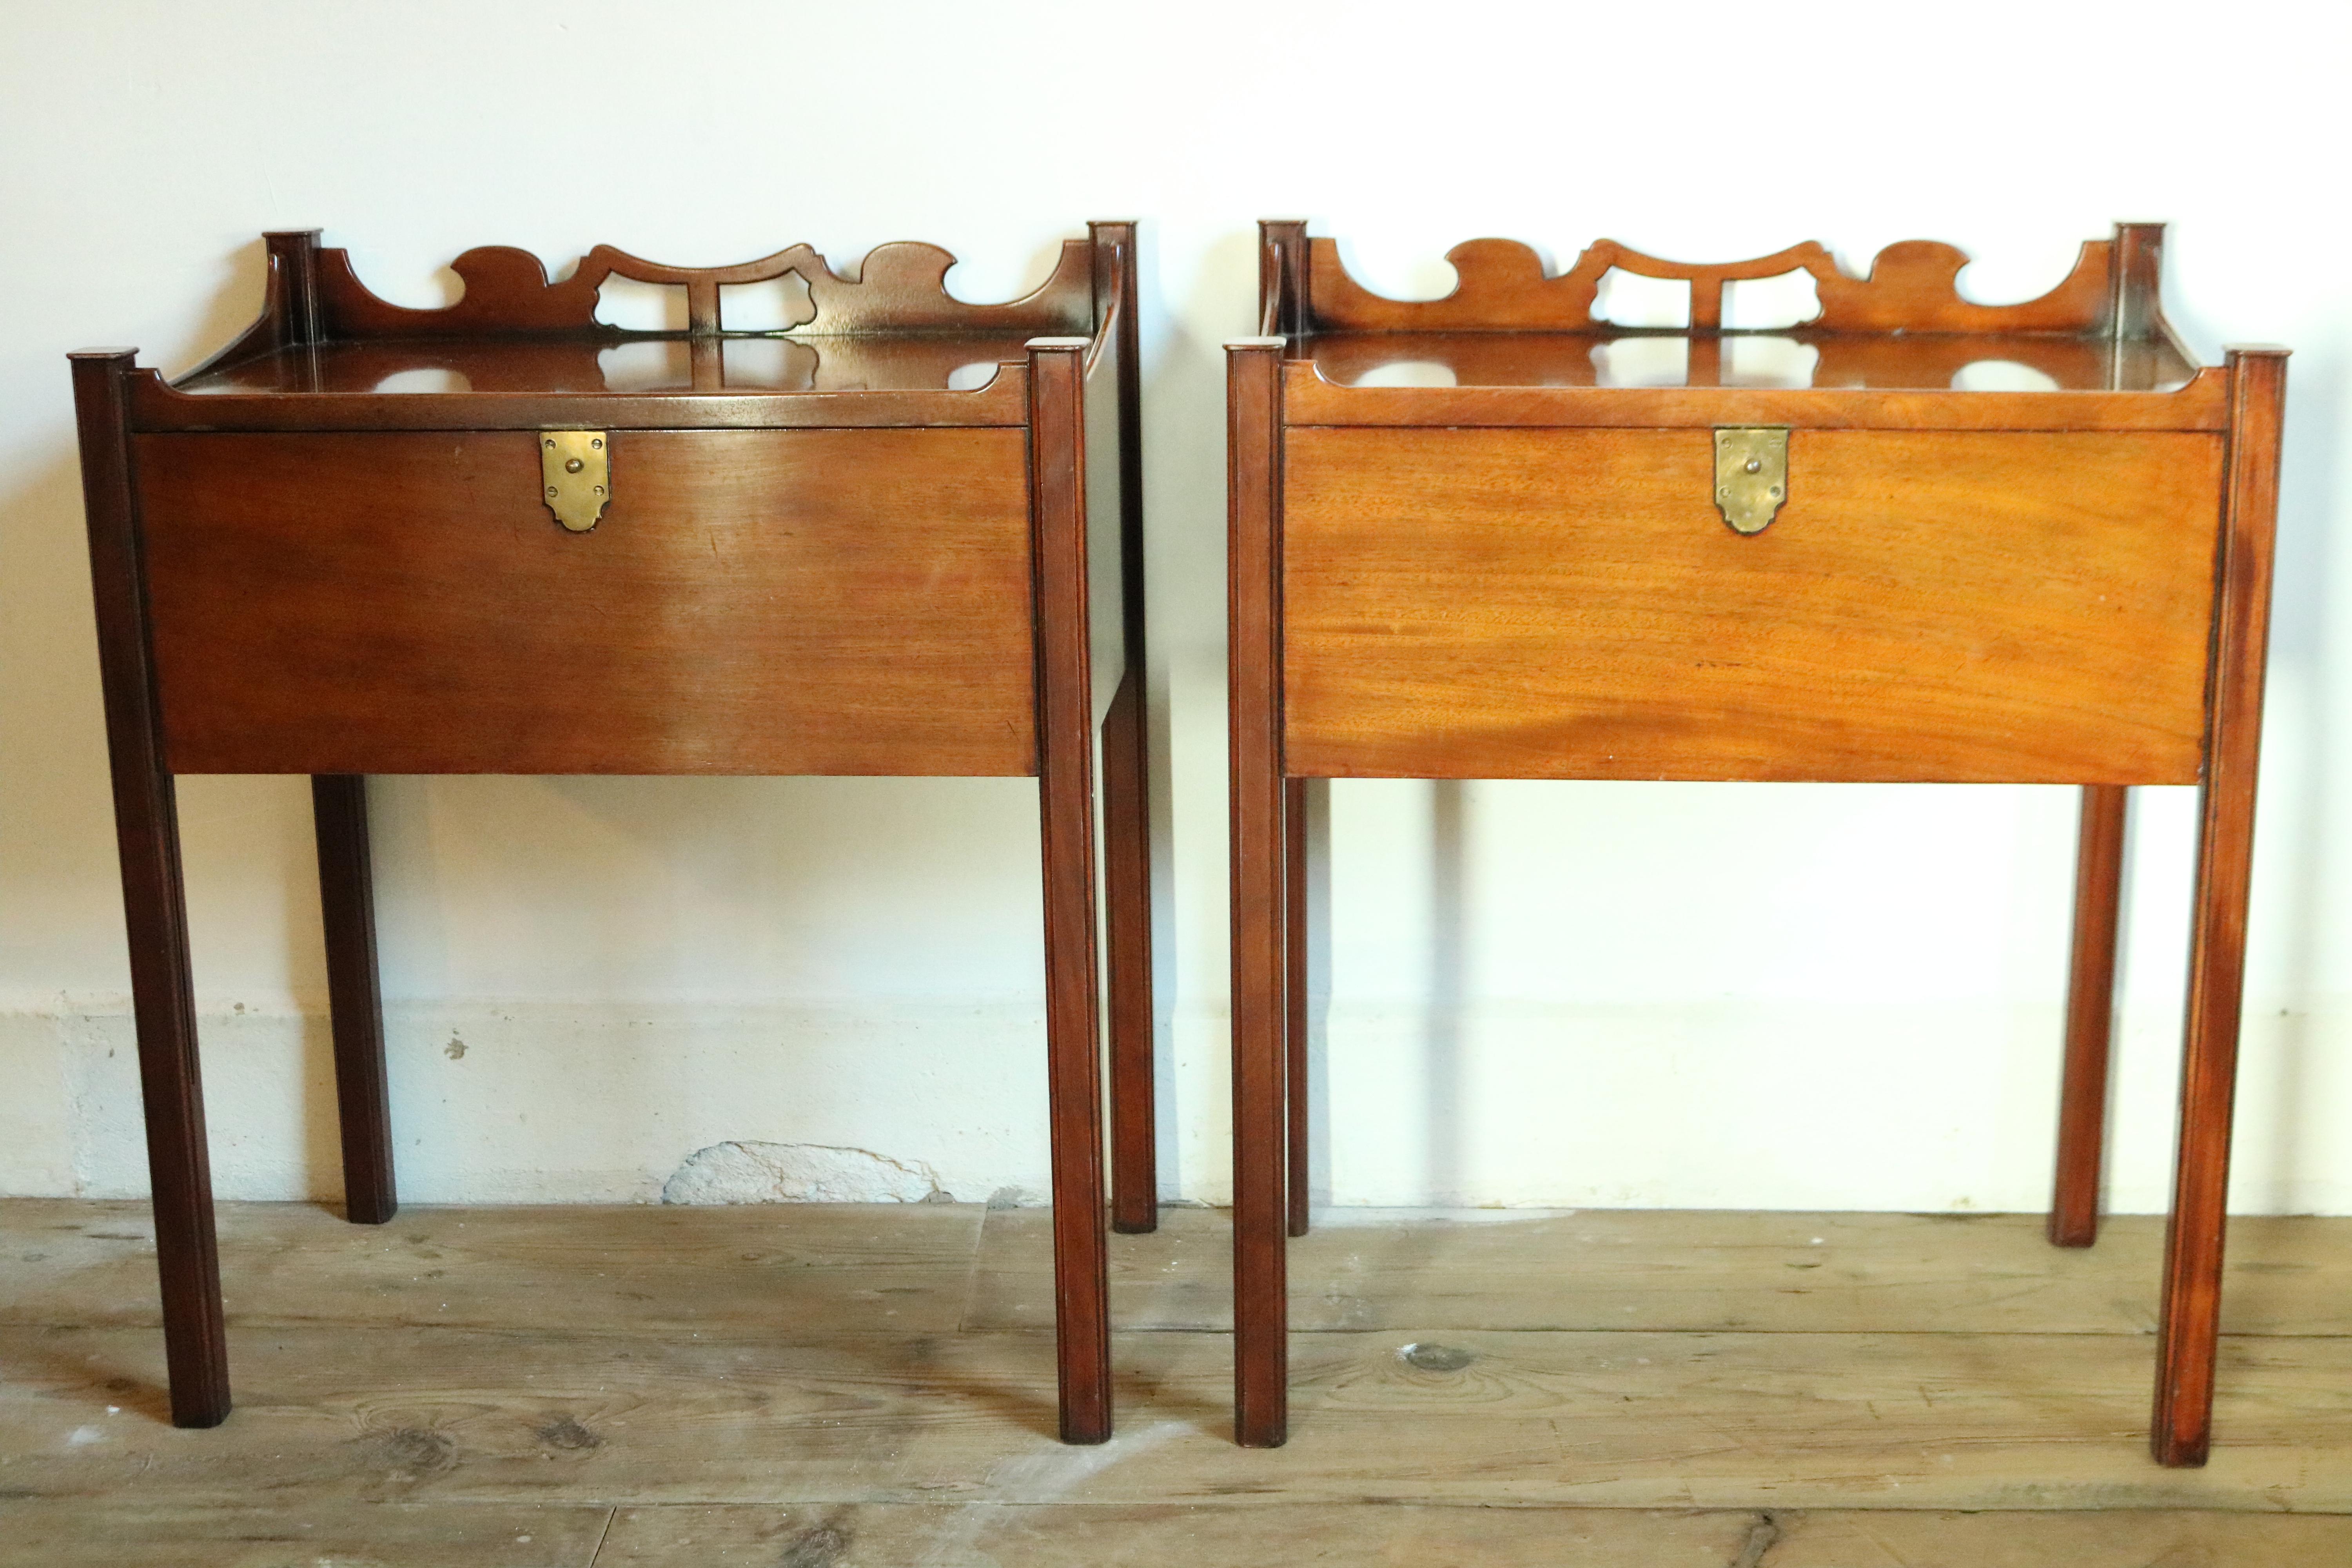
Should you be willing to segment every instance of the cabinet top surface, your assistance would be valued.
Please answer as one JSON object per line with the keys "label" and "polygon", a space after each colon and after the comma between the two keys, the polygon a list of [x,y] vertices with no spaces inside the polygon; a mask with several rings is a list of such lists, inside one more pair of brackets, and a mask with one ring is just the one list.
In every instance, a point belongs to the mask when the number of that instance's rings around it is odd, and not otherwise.
{"label": "cabinet top surface", "polygon": [[[1090,367],[1132,317],[1132,224],[1093,223],[1087,238],[1065,240],[1051,276],[1026,295],[996,304],[963,301],[945,287],[953,255],[919,241],[877,246],[846,277],[805,244],[731,267],[671,267],[598,246],[559,279],[531,253],[498,246],[466,251],[450,264],[462,289],[444,307],[413,308],[384,301],[361,282],[345,250],[320,247],[315,230],[268,234],[264,310],[253,327],[212,359],[168,384],[150,370],[131,379],[131,421],[141,431],[573,426],[996,426],[1024,422],[1027,363],[1034,350],[1087,348]],[[604,291],[616,280],[651,293],[619,305]],[[646,327],[625,327],[606,319],[606,308],[651,318]]]}
{"label": "cabinet top surface", "polygon": [[1937,240],[1889,244],[1861,271],[1849,271],[1825,246],[1812,240],[1748,260],[1688,263],[1661,258],[1612,240],[1593,241],[1557,273],[1533,247],[1500,237],[1465,241],[1445,254],[1456,281],[1442,297],[1404,300],[1375,293],[1351,276],[1336,239],[1307,235],[1304,222],[1272,219],[1261,225],[1261,335],[1287,337],[1289,357],[1308,363],[1322,380],[1339,386],[1720,388],[1990,392],[2176,392],[2201,369],[2160,311],[2161,224],[2119,224],[2111,238],[2084,243],[2070,273],[2041,297],[1999,304],[1971,299],[1960,286],[1968,255]]}
{"label": "cabinet top surface", "polygon": [[1349,386],[1844,388],[2001,392],[2063,391],[2175,392],[2199,369],[2167,339],[2112,340],[2037,333],[1852,334],[1797,328],[1780,331],[1697,333],[1648,331],[1318,331],[1291,339],[1287,357],[1308,362],[1325,382]]}
{"label": "cabinet top surface", "polygon": [[983,331],[803,337],[740,335],[703,338],[643,336],[601,339],[415,338],[336,342],[286,347],[201,369],[173,384],[176,392],[191,395],[413,395],[502,393],[562,395],[890,391],[973,391],[990,384],[1004,363],[1023,361],[1030,331]]}

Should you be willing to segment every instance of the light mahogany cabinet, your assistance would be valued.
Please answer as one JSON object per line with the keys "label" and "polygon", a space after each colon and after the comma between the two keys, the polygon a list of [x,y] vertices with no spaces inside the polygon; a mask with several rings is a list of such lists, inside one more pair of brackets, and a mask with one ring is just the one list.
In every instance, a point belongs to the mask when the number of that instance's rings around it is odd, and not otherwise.
{"label": "light mahogany cabinet", "polygon": [[[526,252],[486,247],[457,258],[463,296],[439,310],[387,305],[310,232],[271,235],[262,320],[214,361],[171,384],[119,350],[73,359],[176,1423],[212,1426],[230,1404],[173,789],[181,773],[307,773],[314,785],[349,1216],[381,1223],[396,1206],[369,887],[367,773],[874,774],[1034,775],[1041,783],[1061,1427],[1069,1441],[1100,1441],[1110,1430],[1097,939],[1098,862],[1106,908],[1118,1224],[1154,1224],[1134,226],[1104,222],[1065,247],[1051,279],[1018,301],[968,306],[945,292],[949,253],[923,244],[885,245],[845,277],[804,245],[732,268],[667,268],[600,247],[558,283]],[[614,276],[683,295],[676,330],[626,332],[598,322],[599,288]],[[731,331],[726,319],[757,285],[782,289],[786,327]]]}
{"label": "light mahogany cabinet", "polygon": [[[1744,264],[1685,267],[1601,241],[1556,277],[1523,245],[1480,239],[1454,249],[1455,291],[1418,303],[1377,297],[1349,277],[1332,240],[1276,222],[1262,226],[1262,336],[1228,345],[1238,1432],[1244,1444],[1278,1445],[1286,1434],[1284,1237],[1306,1229],[1304,781],[1349,777],[2008,782],[2084,786],[2053,1241],[2088,1246],[2095,1230],[2126,788],[2135,784],[2200,784],[2202,807],[2177,1184],[2165,1266],[2153,1445],[2165,1464],[2200,1464],[2208,1446],[2284,369],[2284,350],[2232,349],[2222,366],[2200,369],[2158,311],[2159,226],[2132,224],[2084,247],[2074,273],[2045,298],[2010,307],[1969,303],[1953,287],[1964,256],[1928,241],[1892,246],[1858,279],[1813,244]],[[1685,325],[1614,327],[1593,311],[1611,274],[1687,286]],[[1809,280],[1812,319],[1772,331],[1727,326],[1740,289]]]}

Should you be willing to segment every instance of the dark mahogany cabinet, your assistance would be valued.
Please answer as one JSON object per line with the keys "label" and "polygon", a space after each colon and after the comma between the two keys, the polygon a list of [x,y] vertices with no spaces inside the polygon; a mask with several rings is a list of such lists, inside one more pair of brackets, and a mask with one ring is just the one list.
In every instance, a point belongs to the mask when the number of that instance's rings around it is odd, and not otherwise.
{"label": "dark mahogany cabinet", "polygon": [[[381,1223],[396,1206],[370,894],[365,776],[372,773],[1034,775],[1041,798],[1062,1435],[1098,1442],[1110,1431],[1097,888],[1107,933],[1113,1157],[1120,1228],[1150,1229],[1154,1203],[1134,226],[1096,223],[1034,293],[1006,304],[965,305],[944,290],[950,254],[921,243],[882,246],[847,278],[804,245],[732,268],[667,268],[600,247],[555,283],[527,252],[477,248],[454,263],[464,294],[438,310],[387,305],[310,232],[269,235],[263,318],[214,361],[171,383],[120,350],[73,356],[175,1422],[214,1425],[230,1405],[172,781],[181,773],[301,773],[313,779],[349,1216]],[[683,294],[677,329],[631,332],[599,323],[599,289],[614,276]],[[792,325],[730,331],[735,289],[780,286]]]}

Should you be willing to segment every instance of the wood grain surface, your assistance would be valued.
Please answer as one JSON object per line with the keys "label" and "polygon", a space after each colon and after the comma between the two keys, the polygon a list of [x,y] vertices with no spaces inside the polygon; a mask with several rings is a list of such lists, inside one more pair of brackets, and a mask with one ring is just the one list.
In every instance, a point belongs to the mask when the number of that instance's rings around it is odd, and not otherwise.
{"label": "wood grain surface", "polygon": [[346,1217],[356,1224],[385,1224],[397,1211],[397,1189],[379,974],[366,781],[364,775],[319,774],[310,780],[329,994]]}
{"label": "wood grain surface", "polygon": [[1139,661],[1118,689],[1101,732],[1103,910],[1109,1040],[1107,1064],[1111,1135],[1113,1228],[1134,1235],[1153,1230],[1158,1215],[1156,1007],[1152,955],[1148,707]]}
{"label": "wood grain surface", "polygon": [[[533,339],[404,338],[299,345],[228,363],[172,384],[189,416],[202,418],[205,403],[220,400],[225,409],[250,407],[248,400],[266,395],[294,399],[278,405],[283,423],[299,424],[313,399],[369,398],[383,406],[422,408],[448,427],[462,426],[450,400],[578,396],[637,399],[734,395],[763,399],[772,394],[946,393],[952,374],[976,364],[994,367],[1018,384],[1028,333],[952,332],[814,338],[733,337],[710,344],[677,337]],[[1017,410],[1010,418],[971,416],[962,424],[1020,423]],[[995,405],[976,388],[955,395]]]}
{"label": "wood grain surface", "polygon": [[[332,1324],[251,1329],[231,1322],[242,1396],[237,1417],[201,1437],[165,1426],[157,1394],[163,1358],[152,1329],[0,1326],[0,1455],[12,1495],[240,1504],[255,1496],[382,1502],[754,1502],[966,1500],[1019,1502],[1438,1502],[1633,1507],[2173,1508],[2352,1512],[2352,1341],[2224,1339],[2216,1419],[2227,1436],[2203,1469],[2165,1470],[2146,1452],[2147,1340],[2122,1336],[1820,1333],[1507,1332],[1424,1324],[1390,1331],[1297,1334],[1287,1447],[1271,1453],[1230,1441],[1230,1340],[1188,1333],[1138,1334],[1120,1348],[1118,1436],[1091,1450],[1058,1442],[1052,1338],[1034,1332],[906,1336],[792,1334],[769,1324],[669,1338]],[[1414,1345],[1454,1352],[1438,1371],[1405,1358]]]}
{"label": "wood grain surface", "polygon": [[1174,1563],[1316,1563],[1413,1564],[1417,1568],[1516,1568],[1573,1563],[1578,1568],[1725,1568],[1754,1529],[1754,1518],[1736,1513],[1466,1509],[1405,1506],[1381,1510],[1378,1531],[1365,1510],[1321,1503],[1220,1510],[1181,1505],[850,1504],[791,1510],[686,1506],[621,1510],[614,1521],[598,1568],[632,1568],[693,1562],[772,1568],[834,1552],[846,1563],[1147,1567]]}
{"label": "wood grain surface", "polygon": [[1286,779],[1283,796],[1284,920],[1285,1157],[1286,1165],[1286,1232],[1292,1238],[1307,1235],[1311,1225],[1310,1072],[1310,900],[1309,856],[1310,823],[1309,780]]}
{"label": "wood grain surface", "polygon": [[174,1568],[1153,1568],[1176,1560],[1205,1567],[1335,1561],[1409,1568],[2268,1568],[2335,1562],[2352,1552],[2352,1517],[2170,1510],[2093,1513],[1633,1509],[1265,1503],[1242,1509],[1181,1504],[814,1503],[786,1506],[673,1504],[650,1507],[345,1504],[290,1508],[95,1507],[73,1500],[0,1500],[0,1532],[47,1568],[109,1568],[168,1562]]}
{"label": "wood grain surface", "polygon": [[1071,1444],[1106,1441],[1113,1422],[1106,1244],[1107,1224],[1098,949],[1096,752],[1097,711],[1088,685],[1089,606],[1085,340],[1055,338],[1032,342],[1031,495],[1036,574],[1037,694],[1045,986],[1060,1436]]}
{"label": "wood grain surface", "polygon": [[231,1506],[99,1506],[47,1500],[0,1500],[0,1560],[50,1568],[590,1568],[613,1523],[613,1510],[590,1503],[559,1506],[507,1505],[375,1506],[340,1503]]}
{"label": "wood grain surface", "polygon": [[1328,382],[1312,361],[1295,358],[1283,365],[1285,421],[1292,425],[1425,427],[1654,428],[1736,425],[1783,425],[1798,429],[2053,431],[2073,430],[2221,430],[2228,427],[2228,377],[2219,367],[2208,367],[2173,392],[1905,390],[1877,387],[1500,385],[1356,386]]}
{"label": "wood grain surface", "polygon": [[581,258],[562,281],[552,283],[538,256],[511,247],[479,247],[463,253],[449,265],[465,287],[457,300],[440,309],[409,309],[384,302],[358,279],[343,248],[313,248],[310,258],[323,336],[331,339],[543,334],[618,337],[624,333],[595,320],[600,288],[610,276],[684,289],[689,331],[709,336],[724,330],[722,288],[796,275],[807,284],[809,316],[792,329],[820,335],[878,331],[998,331],[1033,334],[1085,331],[1091,326],[1093,247],[1087,240],[1065,239],[1053,274],[1029,294],[1004,303],[966,303],[950,293],[943,279],[957,259],[949,250],[919,241],[898,241],[877,246],[845,277],[810,246],[801,243],[749,262],[709,268],[659,264],[601,244]]}
{"label": "wood grain surface", "polygon": [[2210,1438],[2230,1157],[2251,888],[2256,789],[2266,667],[2286,370],[2284,349],[2231,349],[2227,355],[2233,390],[2233,417],[2215,643],[2209,763],[2201,795],[2171,1226],[2168,1237],[2155,1414],[2155,1452],[2167,1464],[2202,1464]]}
{"label": "wood grain surface", "polygon": [[2032,334],[1864,335],[1798,328],[1779,333],[1715,335],[1621,331],[1575,333],[1418,332],[1318,333],[1297,342],[1296,351],[1323,383],[1343,386],[1379,385],[1407,365],[1421,381],[1463,387],[1599,387],[1637,394],[1660,387],[1942,391],[1968,385],[1969,367],[1990,364],[2036,371],[2054,384],[2046,394],[2099,391],[2153,391],[2187,382],[2199,368],[2158,340],[2122,344],[2097,339]]}
{"label": "wood grain surface", "polygon": [[2141,1436],[2158,1220],[2126,1215],[2088,1252],[2048,1248],[2036,1216],[1600,1213],[1468,1218],[1331,1210],[1291,1251],[1299,1333],[1291,1443],[1272,1453],[1231,1445],[1222,1293],[1226,1215],[1170,1208],[1158,1234],[1112,1240],[1114,1308],[1120,1339],[1120,1435],[1097,1449],[1056,1442],[1045,1213],[940,1205],[406,1210],[390,1227],[356,1227],[313,1205],[222,1205],[240,1411],[207,1433],[166,1426],[143,1205],[0,1202],[0,1541],[48,1567],[308,1568],[312,1563],[730,1565],[1195,1563],[1211,1568],[1282,1561],[1530,1564],[1717,1568],[2286,1568],[2336,1561],[2352,1529],[2352,1220],[2242,1219],[2233,1238],[2213,1463],[2192,1472],[2150,1466]]}
{"label": "wood grain surface", "polygon": [[[1745,1331],[2150,1334],[2155,1325],[2163,1216],[2109,1216],[2095,1248],[2053,1252],[2035,1216],[1641,1210],[1433,1212],[1332,1208],[1311,1236],[1291,1244],[1292,1316],[1305,1331],[1384,1331],[1432,1322],[1505,1330]],[[1050,1211],[950,1205],[408,1208],[387,1228],[350,1233],[330,1207],[229,1203],[220,1209],[222,1244],[237,1260],[233,1299],[239,1322],[255,1328],[322,1322],[495,1329],[516,1326],[515,1301],[528,1300],[530,1327],[583,1335],[670,1338],[784,1323],[827,1335],[1038,1331],[1052,1326]],[[152,1221],[143,1203],[16,1199],[0,1207],[0,1322],[153,1325]],[[2232,1224],[2222,1331],[2234,1336],[2352,1338],[2352,1220],[2240,1215]],[[1170,1206],[1157,1233],[1110,1247],[1112,1317],[1120,1331],[1223,1332],[1231,1327],[1229,1214]]]}
{"label": "wood grain surface", "polygon": [[[1511,1331],[1602,1331],[1633,1326],[1696,1332],[1764,1331],[2151,1334],[2156,1323],[2164,1221],[2161,1215],[2109,1216],[2095,1247],[2053,1252],[2037,1216],[1612,1210],[1431,1213],[1343,1208],[1323,1210],[1314,1231],[1288,1246],[1291,1324],[1300,1331],[1375,1331],[1455,1322]],[[2352,1220],[2242,1216],[2232,1222],[2222,1330],[2236,1336],[2352,1336]],[[1223,1331],[1232,1324],[1228,1216],[1221,1211],[1170,1207],[1155,1237],[1121,1243],[1112,1252],[1112,1314],[1119,1331]],[[1035,1293],[1047,1265],[1049,1237],[1042,1212],[1020,1208],[989,1213],[963,1325],[973,1331],[1049,1327],[1050,1300]]]}
{"label": "wood grain surface", "polygon": [[[1096,245],[1096,331],[1101,345],[1087,371],[1087,419],[1090,595],[1089,616],[1097,692],[1103,690],[1103,631],[1114,622],[1120,630],[1117,679],[1100,722],[1101,825],[1113,1226],[1127,1233],[1149,1232],[1156,1223],[1158,1176],[1150,731],[1146,625],[1144,501],[1142,477],[1140,329],[1136,226],[1132,221],[1097,221],[1088,226]],[[1119,571],[1107,576],[1103,563],[1115,556]],[[1110,424],[1116,439],[1104,441],[1104,424]]]}
{"label": "wood grain surface", "polygon": [[387,302],[359,279],[346,249],[320,246],[320,230],[268,231],[264,307],[257,323],[195,374],[295,343],[402,339],[615,339],[636,335],[596,320],[602,286],[611,276],[683,289],[689,334],[707,337],[726,331],[723,288],[796,276],[807,286],[806,311],[789,330],[816,335],[991,331],[1031,335],[1088,331],[1093,323],[1094,240],[1064,240],[1053,274],[1027,295],[1004,303],[968,303],[949,293],[944,278],[957,258],[938,246],[906,240],[877,246],[848,276],[836,271],[813,247],[800,243],[749,262],[712,267],[687,267],[649,261],[607,245],[595,246],[557,282],[536,254],[509,246],[476,247],[456,257],[448,268],[463,286],[457,298],[441,308],[409,308]]}
{"label": "wood grain surface", "polygon": [[342,773],[1024,774],[1036,766],[1025,439],[1018,430],[623,432],[613,438],[611,503],[593,532],[566,533],[541,502],[535,437],[521,433],[141,437],[135,443],[149,545],[170,765],[177,772]]}
{"label": "wood grain surface", "polygon": [[[383,301],[357,279],[345,250],[320,247],[315,229],[268,233],[261,318],[236,341],[172,384],[150,369],[129,379],[132,427],[144,431],[744,427],[1018,426],[1026,404],[1020,344],[1033,335],[1094,331],[1104,313],[1096,294],[1103,231],[1123,226],[1099,224],[1087,240],[1065,240],[1054,274],[1026,297],[1000,304],[967,304],[944,288],[951,254],[920,241],[880,245],[847,277],[805,244],[731,267],[695,268],[656,263],[600,245],[558,282],[534,254],[509,247],[477,247],[451,264],[465,289],[448,306],[416,310]],[[613,276],[677,289],[685,297],[685,332],[625,331],[596,321],[601,286]],[[727,333],[725,289],[792,276],[806,286],[788,332]],[[994,380],[970,391],[948,391],[946,374],[974,361],[1000,365]],[[404,389],[393,378],[410,369],[432,373],[430,393]],[[620,351],[626,372],[608,371],[607,351]],[[675,374],[642,374],[646,355]]]}
{"label": "wood grain surface", "polygon": [[2108,1075],[2115,1009],[2115,986],[2128,792],[2117,786],[2094,785],[2082,789],[2055,1179],[2048,1230],[2053,1246],[2090,1247],[2097,1237],[2108,1104]]}
{"label": "wood grain surface", "polygon": [[1229,840],[1235,1338],[1234,1359],[1235,1436],[1244,1447],[1274,1447],[1284,1442],[1287,1391],[1286,1254],[1287,1215],[1286,891],[1282,701],[1283,441],[1277,375],[1280,340],[1258,339],[1227,344],[1228,610]]}
{"label": "wood grain surface", "polygon": [[[809,390],[728,389],[723,373],[743,356],[730,353],[723,344],[740,340],[705,340],[714,374],[710,385],[692,390],[597,390],[604,373],[596,356],[577,353],[577,344],[546,356],[520,352],[497,358],[513,369],[552,358],[594,372],[593,382],[584,378],[572,389],[432,393],[374,390],[301,396],[307,378],[297,374],[281,380],[268,363],[252,367],[251,376],[269,384],[271,390],[182,393],[169,387],[156,372],[140,369],[128,379],[132,428],[143,433],[440,431],[456,429],[535,430],[548,426],[636,430],[951,427],[1019,427],[1025,413],[1028,391],[1024,369],[1002,365],[993,379],[970,391],[909,388],[828,389],[822,357],[857,363],[875,355],[822,353]],[[415,356],[405,352],[395,357],[415,365]]]}
{"label": "wood grain surface", "polygon": [[185,1426],[210,1426],[225,1418],[231,1405],[221,1297],[176,801],[161,701],[162,679],[153,632],[152,564],[145,544],[125,396],[131,353],[103,351],[73,355],[72,370],[118,851],[137,1040],[148,1174],[157,1224],[157,1263],[171,1363],[173,1417]]}
{"label": "wood grain surface", "polygon": [[[238,1322],[254,1328],[329,1322],[555,1331],[587,1336],[678,1338],[763,1323],[778,1333],[919,1335],[955,1332],[963,1321],[983,1211],[974,1205],[692,1205],[407,1207],[386,1227],[349,1228],[330,1209],[304,1205],[226,1204],[219,1208],[222,1241],[236,1260],[232,1297]],[[154,1226],[144,1203],[26,1199],[0,1202],[0,1323],[152,1325],[159,1320],[152,1280]],[[1051,1310],[1026,1327],[1051,1327]],[[1050,1247],[1038,1260],[1050,1278]],[[1044,1222],[1048,1210],[1018,1211]]]}
{"label": "wood grain surface", "polygon": [[1612,269],[1647,278],[1689,282],[1688,325],[1699,331],[1716,331],[1723,323],[1725,284],[1804,271],[1813,278],[1820,312],[1811,320],[1824,330],[1849,332],[2037,332],[2104,335],[2111,324],[2113,241],[2085,241],[2068,277],[2039,299],[2002,306],[1967,300],[1956,284],[1969,256],[1947,243],[1925,240],[1898,241],[1881,249],[1864,276],[1848,275],[1820,242],[1804,242],[1764,257],[1726,263],[1688,263],[1652,257],[1614,240],[1601,239],[1586,247],[1566,271],[1548,277],[1542,257],[1531,247],[1511,239],[1480,238],[1456,245],[1445,257],[1456,274],[1456,287],[1437,300],[1399,300],[1370,293],[1350,277],[1332,237],[1307,240],[1312,323],[1318,329],[1364,331],[1576,331],[1597,325],[1591,311],[1603,278]]}
{"label": "wood grain surface", "polygon": [[1793,433],[1787,502],[1771,526],[1751,538],[1732,534],[1714,509],[1709,432],[1289,429],[1282,531],[1286,770],[1307,776],[2194,783],[2200,773],[2221,444],[2196,434]]}
{"label": "wood grain surface", "polygon": [[856,1565],[980,1564],[1018,1568],[1345,1563],[1400,1568],[2269,1568],[2335,1563],[2352,1552],[2352,1519],[2174,1511],[2081,1514],[1571,1509],[1400,1504],[1377,1507],[1275,1502],[1244,1509],[1177,1505],[838,1504],[785,1509],[685,1506],[619,1510],[595,1562],[599,1568],[669,1568],[686,1563],[766,1568],[835,1559]]}

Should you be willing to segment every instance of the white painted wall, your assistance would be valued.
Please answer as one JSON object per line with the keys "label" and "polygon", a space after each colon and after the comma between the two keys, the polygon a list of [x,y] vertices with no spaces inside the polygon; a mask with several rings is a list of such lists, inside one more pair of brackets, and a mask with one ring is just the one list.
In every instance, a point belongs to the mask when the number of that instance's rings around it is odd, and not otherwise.
{"label": "white painted wall", "polygon": [[[1221,1202],[1225,1164],[1221,341],[1253,328],[1253,219],[1307,215],[1377,287],[1441,292],[1451,243],[1485,233],[1537,240],[1560,259],[1603,233],[1671,257],[1739,258],[1818,236],[1856,266],[1890,239],[1942,237],[1981,257],[1968,285],[1985,300],[2039,293],[2115,218],[2169,219],[2168,308],[2200,352],[2242,338],[2294,345],[2236,1199],[2244,1208],[2352,1212],[2352,758],[2347,757],[2346,388],[2352,215],[2339,199],[2345,13],[2309,5],[1265,5],[401,4],[12,5],[0,14],[0,1193],[129,1194],[144,1187],[97,679],[63,353],[126,342],[173,372],[221,343],[257,305],[260,229],[320,225],[389,298],[439,302],[447,258],[482,242],[525,245],[560,267],[599,240],[677,262],[725,263],[805,238],[843,262],[891,237],[932,238],[968,258],[952,281],[971,299],[1025,288],[1089,216],[1142,217],[1167,1191]],[[1339,1202],[2030,1209],[2048,1176],[2074,805],[2063,790],[1395,784],[1335,790],[1319,1180]],[[396,780],[379,785],[376,846],[404,1194],[417,1201],[652,1198],[695,1150],[730,1140],[871,1149],[958,1198],[1045,1185],[1034,795],[1024,781]],[[226,1196],[331,1194],[337,1184],[305,793],[299,780],[189,780],[183,796],[216,1168]],[[2137,811],[2112,1197],[2119,1209],[2160,1207],[2166,1185],[2190,815],[2183,791],[2148,791]]]}

